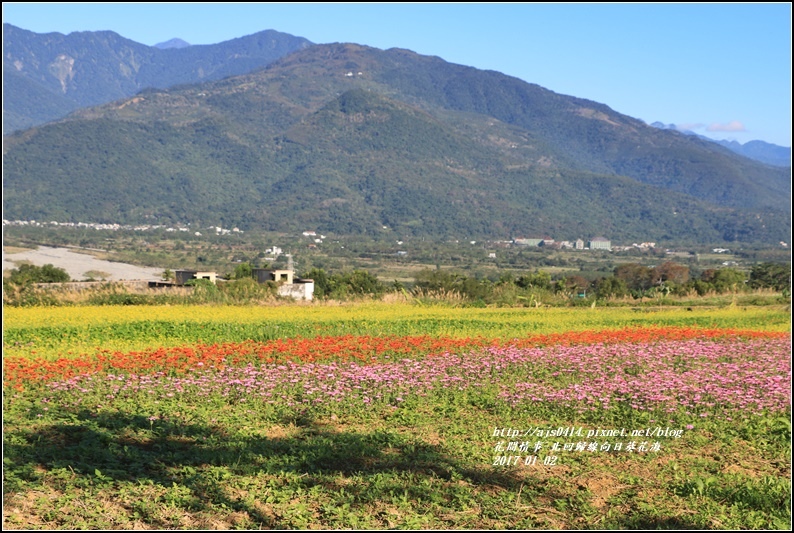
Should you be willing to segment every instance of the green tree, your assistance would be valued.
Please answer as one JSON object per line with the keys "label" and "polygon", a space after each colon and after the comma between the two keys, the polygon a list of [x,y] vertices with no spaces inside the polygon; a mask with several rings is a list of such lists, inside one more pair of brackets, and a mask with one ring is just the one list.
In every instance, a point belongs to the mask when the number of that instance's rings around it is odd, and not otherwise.
{"label": "green tree", "polygon": [[689,279],[689,267],[671,262],[665,262],[651,270],[651,281],[653,285],[660,285],[665,282],[668,286],[673,285],[684,285]]}
{"label": "green tree", "polygon": [[629,291],[625,281],[619,278],[612,276],[608,277],[602,278],[596,283],[596,297],[599,299],[606,299],[612,297],[623,297],[627,295]]}
{"label": "green tree", "polygon": [[11,271],[9,276],[3,280],[3,304],[17,306],[46,305],[59,305],[58,299],[49,291],[42,291],[33,286],[37,283],[59,283],[71,281],[67,271],[49,264],[42,267],[28,264],[24,264]]}
{"label": "green tree", "polygon": [[313,268],[301,276],[303,278],[314,280],[314,297],[320,299],[327,297],[330,293],[332,289],[328,274],[323,269]]}
{"label": "green tree", "polygon": [[701,277],[702,281],[707,283],[717,292],[722,293],[731,291],[734,292],[745,289],[746,275],[742,272],[732,268],[725,268],[721,269],[712,269],[704,271]]}
{"label": "green tree", "polygon": [[630,291],[639,292],[643,292],[652,286],[652,269],[640,264],[634,263],[620,265],[614,269],[614,275],[615,277],[625,282]]}
{"label": "green tree", "polygon": [[51,264],[47,264],[41,267],[24,263],[17,268],[12,270],[7,282],[18,285],[25,285],[31,283],[58,283],[67,282],[71,279],[66,271]]}
{"label": "green tree", "polygon": [[702,279],[696,280],[691,280],[689,285],[696,291],[699,296],[703,296],[714,290],[714,286],[707,282]]}
{"label": "green tree", "polygon": [[552,288],[552,279],[550,273],[543,271],[536,271],[538,272],[519,276],[516,281],[516,285],[521,288],[549,290]]}
{"label": "green tree", "polygon": [[253,278],[253,267],[250,263],[246,262],[247,263],[241,263],[236,266],[234,271],[232,275],[232,279],[239,280],[249,278]]}
{"label": "green tree", "polygon": [[377,296],[382,295],[385,290],[384,285],[373,275],[366,271],[356,270],[350,274],[343,277],[344,282],[349,286],[350,292],[356,295],[370,295]]}
{"label": "green tree", "polygon": [[749,283],[752,288],[772,288],[779,291],[790,290],[791,284],[791,265],[787,264],[766,262],[754,266],[751,271]]}
{"label": "green tree", "polygon": [[558,292],[567,292],[572,293],[587,289],[590,285],[589,281],[581,276],[577,275],[573,275],[561,278],[557,281],[556,288]]}
{"label": "green tree", "polygon": [[456,291],[460,292],[461,285],[465,277],[457,273],[445,270],[435,269],[437,270],[425,269],[414,275],[415,283],[415,287],[421,289],[431,291],[448,291],[446,292]]}

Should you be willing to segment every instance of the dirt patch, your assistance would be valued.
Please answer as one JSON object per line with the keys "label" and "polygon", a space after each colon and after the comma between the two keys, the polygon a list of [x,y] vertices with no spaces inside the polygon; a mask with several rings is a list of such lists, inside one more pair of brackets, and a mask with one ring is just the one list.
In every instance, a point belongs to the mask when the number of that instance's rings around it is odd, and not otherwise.
{"label": "dirt patch", "polygon": [[613,496],[621,492],[622,489],[628,487],[627,485],[621,485],[615,477],[610,475],[604,475],[588,479],[583,482],[583,486],[587,488],[593,496],[590,503],[594,508],[601,509],[606,506],[609,499]]}

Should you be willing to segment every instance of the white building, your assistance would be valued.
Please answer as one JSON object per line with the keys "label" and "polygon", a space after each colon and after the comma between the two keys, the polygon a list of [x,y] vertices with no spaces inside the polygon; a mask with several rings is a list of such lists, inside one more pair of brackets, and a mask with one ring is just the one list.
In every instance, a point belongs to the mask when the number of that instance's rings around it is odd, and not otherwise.
{"label": "white building", "polygon": [[305,300],[309,301],[313,300],[314,284],[314,280],[295,277],[292,270],[279,270],[256,268],[252,270],[254,277],[260,284],[269,281],[274,281],[278,283],[278,295],[293,298],[297,300]]}
{"label": "white building", "polygon": [[611,241],[603,237],[597,237],[589,240],[589,248],[592,250],[604,250],[611,251]]}

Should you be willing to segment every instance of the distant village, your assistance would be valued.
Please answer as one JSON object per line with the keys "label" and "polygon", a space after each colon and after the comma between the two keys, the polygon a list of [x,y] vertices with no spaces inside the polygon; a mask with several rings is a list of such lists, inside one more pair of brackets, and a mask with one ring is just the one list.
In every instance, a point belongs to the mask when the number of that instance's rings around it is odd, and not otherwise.
{"label": "distant village", "polygon": [[[202,236],[203,233],[190,228],[190,225],[173,227],[161,225],[125,225],[114,223],[108,223],[61,222],[53,221],[45,222],[33,220],[15,220],[11,221],[3,219],[3,226],[55,227],[85,228],[89,229],[117,231],[121,230],[126,231],[146,231],[163,230],[167,232],[192,232],[194,236]],[[237,228],[227,229],[216,226],[210,226],[203,231],[208,231],[220,235],[227,235],[241,233],[245,233]]]}
{"label": "distant village", "polygon": [[[160,230],[171,232],[187,233],[196,237],[207,235],[228,235],[241,234],[245,232],[236,227],[229,229],[218,226],[210,226],[201,229],[191,228],[191,224],[173,226],[155,225],[127,225],[115,223],[98,223],[19,220],[2,220],[3,226],[10,226],[82,228],[99,230],[144,232]],[[619,252],[633,250],[647,251],[656,248],[656,242],[634,243],[630,245],[613,245],[610,239],[599,236],[586,241],[582,239],[557,241],[550,237],[522,237],[504,241],[495,241],[496,246],[543,247],[548,249],[599,250]],[[327,237],[310,230],[302,232],[302,236],[310,240],[308,247],[313,248],[324,242]],[[727,253],[731,250],[724,248],[713,248],[713,253]],[[782,241],[778,244],[783,248],[788,248],[788,243]],[[407,255],[407,251],[399,251],[397,255]],[[404,241],[398,240],[397,244],[402,245]],[[490,257],[495,257],[495,253],[489,253]],[[469,241],[473,245],[478,241]]]}
{"label": "distant village", "polygon": [[[88,229],[118,231],[148,231],[163,230],[167,232],[175,232],[190,233],[195,236],[203,236],[203,231],[190,228],[190,224],[173,227],[161,225],[125,225],[114,223],[59,222],[55,221],[44,222],[33,220],[26,221],[22,220],[10,221],[3,219],[3,226],[58,227],[86,228]],[[540,238],[516,238],[511,241],[502,241],[520,246],[550,247],[556,249],[574,249],[581,250],[585,249],[596,250],[618,251],[632,248],[649,249],[655,247],[655,243],[649,242],[623,247],[613,247],[610,240],[603,237],[596,237],[588,241],[585,247],[585,241],[581,239],[574,241],[556,241],[548,236]],[[208,234],[223,235],[245,233],[238,228],[227,229],[217,226],[210,226],[202,230]],[[313,244],[322,244],[327,237],[311,230],[302,232],[302,236],[310,238]],[[403,244],[402,240],[397,243]]]}

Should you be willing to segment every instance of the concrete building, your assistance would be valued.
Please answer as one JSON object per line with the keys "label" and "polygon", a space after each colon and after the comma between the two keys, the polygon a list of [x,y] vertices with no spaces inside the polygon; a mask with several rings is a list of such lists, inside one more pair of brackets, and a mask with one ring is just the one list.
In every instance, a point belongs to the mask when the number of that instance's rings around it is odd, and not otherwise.
{"label": "concrete building", "polygon": [[589,240],[589,248],[592,250],[604,250],[611,251],[611,241],[603,237],[597,237]]}
{"label": "concrete building", "polygon": [[314,280],[308,279],[296,278],[292,284],[282,284],[278,290],[278,294],[281,296],[294,298],[296,300],[304,300],[309,301],[313,300],[314,284]]}
{"label": "concrete building", "polygon": [[252,271],[255,279],[260,283],[264,283],[268,281],[282,282],[288,284],[293,284],[294,280],[294,274],[292,270],[285,270],[254,268]]}
{"label": "concrete building", "polygon": [[514,241],[515,244],[525,246],[532,246],[536,247],[540,245],[544,240],[540,238],[516,238]]}
{"label": "concrete building", "polygon": [[214,284],[217,282],[217,276],[216,272],[191,270],[176,270],[174,272],[176,285],[184,285],[189,281],[195,279],[206,279],[210,281]]}
{"label": "concrete building", "polygon": [[310,279],[306,279],[295,277],[293,271],[288,269],[281,270],[271,269],[254,268],[253,271],[254,278],[260,283],[271,281],[278,283],[278,293],[280,296],[289,297],[299,300],[304,300],[311,301],[313,298],[314,286],[314,281]]}

